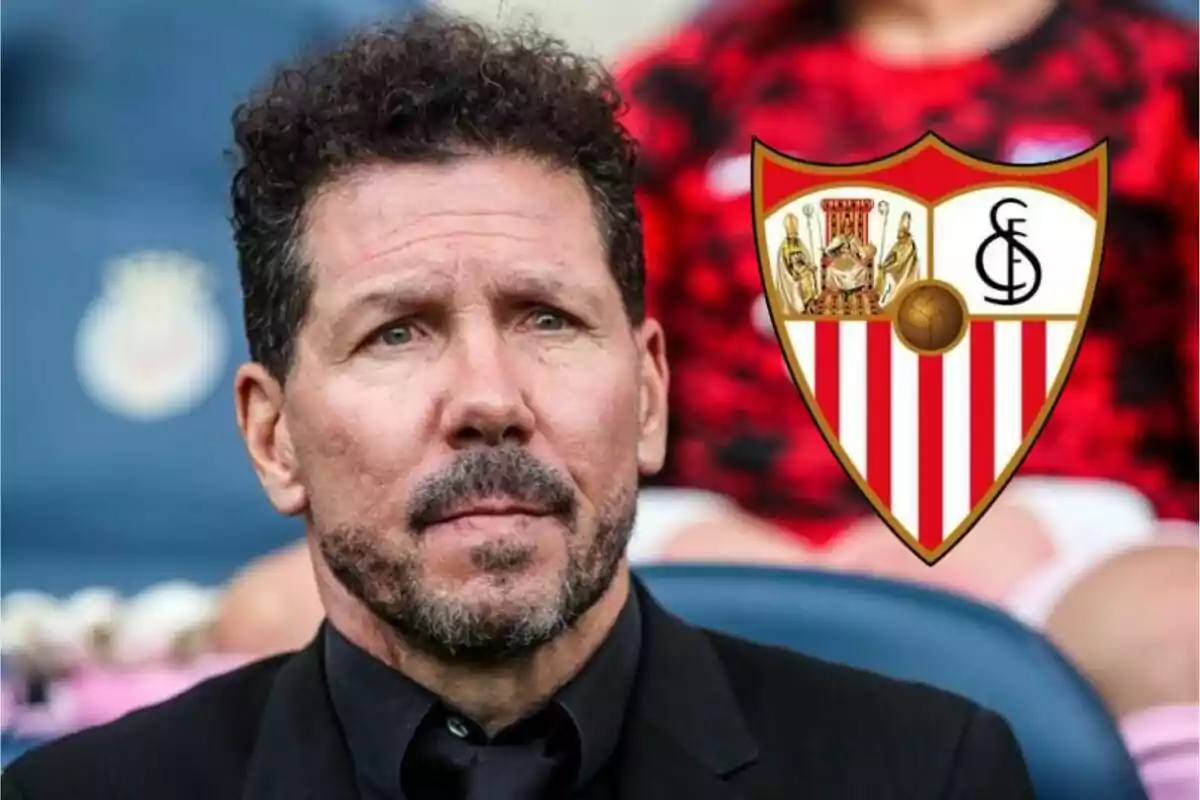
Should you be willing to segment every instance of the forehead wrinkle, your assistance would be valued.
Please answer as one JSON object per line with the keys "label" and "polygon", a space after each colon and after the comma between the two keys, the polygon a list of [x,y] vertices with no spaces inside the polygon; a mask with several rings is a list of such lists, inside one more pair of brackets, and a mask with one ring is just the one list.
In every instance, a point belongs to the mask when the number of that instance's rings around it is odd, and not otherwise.
{"label": "forehead wrinkle", "polygon": [[[412,247],[451,237],[455,239],[500,238],[522,242],[532,242],[537,240],[532,236],[524,236],[509,230],[501,231],[481,231],[456,229],[454,230],[430,232],[375,251],[368,250],[371,246],[370,242],[364,246],[365,253],[357,260],[359,264],[365,265],[373,263],[392,255],[400,254]],[[378,240],[390,239],[397,229],[381,235]]]}
{"label": "forehead wrinkle", "polygon": [[[588,284],[564,279],[563,274],[569,266],[558,260],[542,260],[536,266],[524,260],[483,258],[475,255],[457,254],[451,259],[422,258],[405,262],[402,269],[368,283],[349,301],[354,304],[369,300],[373,302],[385,301],[396,297],[425,297],[456,294],[465,280],[499,294],[561,294],[591,288]],[[463,272],[472,272],[474,276],[464,277]]]}
{"label": "forehead wrinkle", "polygon": [[[561,253],[538,252],[521,255],[526,243],[541,244],[550,215],[539,210],[446,209],[389,219],[386,208],[372,208],[367,212],[377,217],[355,226],[353,209],[337,201],[346,199],[345,184],[331,191],[329,186],[306,209],[308,235],[300,238],[309,263],[325,275],[317,282],[334,289],[334,296],[318,290],[326,302],[320,304],[340,318],[365,300],[373,305],[397,306],[408,300],[457,293],[453,283],[462,279],[464,269],[474,269],[491,292],[573,298],[595,309],[602,309],[606,287],[600,286],[582,268],[576,276],[572,264],[598,256],[607,263],[603,246],[598,254],[580,237],[572,235],[566,243],[556,236]],[[523,243],[509,252],[507,246],[487,254],[458,252],[453,240],[468,237],[477,241],[488,238]],[[404,229],[421,224],[420,219],[446,230],[411,232],[420,234],[387,247],[388,240],[409,232]],[[356,235],[373,231],[380,231],[364,245],[355,242]],[[348,211],[352,229],[337,230],[337,219],[346,219]],[[586,239],[603,240],[599,230],[590,225]],[[389,258],[393,261],[387,275],[379,274]],[[325,250],[317,265],[316,250]],[[376,227],[382,216],[389,224]],[[444,247],[435,242],[443,237],[447,240]],[[447,219],[458,224],[445,225]],[[352,249],[357,243],[358,255]]]}
{"label": "forehead wrinkle", "polygon": [[[524,207],[519,211],[508,208],[470,208],[471,197],[456,196],[450,206],[439,208],[413,208],[403,200],[394,198],[380,203],[380,198],[358,190],[370,181],[371,171],[343,177],[319,188],[305,205],[301,215],[302,230],[309,233],[330,234],[343,238],[346,234],[336,226],[328,232],[320,223],[329,218],[365,218],[388,222],[364,245],[364,249],[374,247],[376,243],[402,235],[405,229],[417,225],[438,224],[445,220],[475,224],[489,224],[495,226],[489,231],[463,231],[463,225],[451,225],[456,233],[473,233],[479,235],[495,235],[522,240],[530,238],[514,234],[509,228],[513,222],[535,222],[540,226],[557,218],[553,210]],[[368,252],[355,260],[372,260],[389,252],[438,237],[442,232],[435,231],[407,241],[395,248],[384,247],[374,252]],[[353,225],[361,232],[369,232],[373,225]],[[427,181],[433,185],[441,184],[445,178],[432,177]],[[504,225],[496,225],[494,221],[501,221]]]}

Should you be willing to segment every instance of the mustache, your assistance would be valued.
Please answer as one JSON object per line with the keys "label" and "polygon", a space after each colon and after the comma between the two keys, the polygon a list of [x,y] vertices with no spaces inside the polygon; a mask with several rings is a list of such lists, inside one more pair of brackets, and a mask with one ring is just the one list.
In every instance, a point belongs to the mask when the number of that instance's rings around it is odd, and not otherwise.
{"label": "mustache", "polygon": [[454,513],[463,506],[477,501],[503,499],[535,508],[545,514],[558,517],[568,523],[574,518],[577,503],[576,496],[569,482],[556,470],[542,463],[519,446],[507,445],[499,447],[470,449],[462,452],[443,470],[422,480],[410,499],[408,512],[410,529],[418,533]]}

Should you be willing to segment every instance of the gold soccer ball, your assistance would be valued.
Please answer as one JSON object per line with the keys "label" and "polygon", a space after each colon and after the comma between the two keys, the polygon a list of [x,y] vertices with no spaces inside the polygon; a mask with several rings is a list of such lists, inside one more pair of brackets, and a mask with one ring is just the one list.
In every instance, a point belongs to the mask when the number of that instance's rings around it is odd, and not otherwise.
{"label": "gold soccer ball", "polygon": [[894,317],[894,328],[902,342],[919,353],[936,353],[946,351],[959,340],[967,323],[967,314],[960,296],[941,281],[922,281],[905,292],[898,300]]}

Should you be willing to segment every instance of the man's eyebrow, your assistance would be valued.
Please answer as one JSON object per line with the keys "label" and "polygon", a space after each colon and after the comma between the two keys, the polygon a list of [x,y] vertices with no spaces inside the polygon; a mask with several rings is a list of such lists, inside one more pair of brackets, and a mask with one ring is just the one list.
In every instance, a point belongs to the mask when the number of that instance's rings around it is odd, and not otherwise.
{"label": "man's eyebrow", "polygon": [[[380,311],[398,313],[433,304],[453,293],[453,278],[431,270],[414,279],[369,289],[349,300],[338,312],[333,324],[338,331],[351,325],[363,314]],[[496,290],[498,294],[520,297],[533,300],[542,299],[582,305],[587,311],[600,312],[603,302],[600,289],[586,282],[570,280],[561,275],[539,271],[520,272],[503,280],[503,285]],[[559,272],[569,269],[566,265],[553,264],[554,271]]]}
{"label": "man's eyebrow", "polygon": [[[519,273],[513,280],[513,291],[517,293],[557,295],[570,293],[573,283],[565,280],[557,274],[527,274]],[[562,266],[556,266],[556,270],[563,270]],[[577,284],[573,285],[577,288],[584,288]]]}
{"label": "man's eyebrow", "polygon": [[424,306],[431,306],[445,292],[438,289],[445,289],[431,282],[394,285],[371,289],[351,299],[335,313],[329,326],[333,334],[337,339],[354,333],[365,317],[402,314]]}
{"label": "man's eyebrow", "polygon": [[442,293],[432,284],[415,283],[408,285],[387,287],[370,290],[350,300],[338,316],[374,309],[394,309],[414,305],[421,305],[429,302]]}
{"label": "man's eyebrow", "polygon": [[511,293],[516,294],[524,294],[534,297],[544,297],[548,300],[559,300],[567,304],[576,304],[593,313],[601,313],[603,300],[600,288],[585,281],[570,280],[557,273],[566,272],[570,268],[564,264],[554,264],[555,273],[547,274],[543,272],[518,275],[513,282]]}

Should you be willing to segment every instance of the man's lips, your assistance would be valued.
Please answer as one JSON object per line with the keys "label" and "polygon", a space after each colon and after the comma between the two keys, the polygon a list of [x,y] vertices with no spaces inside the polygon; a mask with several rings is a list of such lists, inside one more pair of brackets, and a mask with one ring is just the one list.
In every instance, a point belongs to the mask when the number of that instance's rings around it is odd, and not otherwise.
{"label": "man's lips", "polygon": [[488,501],[484,500],[457,507],[434,520],[432,524],[442,524],[467,517],[480,516],[546,516],[550,513],[543,507],[509,501]]}

